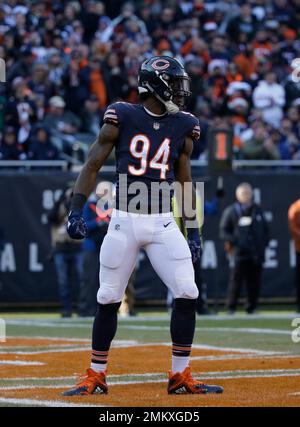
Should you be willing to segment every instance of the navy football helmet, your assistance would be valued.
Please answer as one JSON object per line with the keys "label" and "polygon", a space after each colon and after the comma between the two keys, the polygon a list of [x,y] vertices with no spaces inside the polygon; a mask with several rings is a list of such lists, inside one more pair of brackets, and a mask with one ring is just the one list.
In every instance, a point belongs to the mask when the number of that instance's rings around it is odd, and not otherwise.
{"label": "navy football helmet", "polygon": [[181,63],[177,59],[167,56],[155,56],[143,62],[140,68],[138,82],[140,94],[145,93],[149,93],[153,95],[166,106],[167,111],[170,113],[175,113],[184,107],[186,98],[191,95],[190,88],[190,79]]}

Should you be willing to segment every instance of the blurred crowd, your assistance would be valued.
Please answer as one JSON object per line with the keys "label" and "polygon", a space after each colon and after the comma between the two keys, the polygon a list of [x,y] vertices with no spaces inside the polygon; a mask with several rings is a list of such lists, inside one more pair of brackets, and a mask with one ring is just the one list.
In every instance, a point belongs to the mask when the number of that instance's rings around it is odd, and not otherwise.
{"label": "blurred crowd", "polygon": [[191,78],[192,94],[188,109],[199,118],[202,131],[200,143],[194,146],[193,158],[197,159],[205,156],[210,128],[232,129],[234,136],[234,156],[243,159],[300,159],[300,86],[295,58],[300,58],[300,0],[228,0],[218,1],[188,0],[98,1],[94,0],[66,1],[6,0],[0,7],[0,57],[6,60],[6,85],[1,84],[0,103],[0,159],[19,159],[50,160],[73,154],[79,148],[87,148],[97,135],[105,107],[116,100],[138,102],[137,75],[141,61],[153,55],[174,55],[183,62]]}

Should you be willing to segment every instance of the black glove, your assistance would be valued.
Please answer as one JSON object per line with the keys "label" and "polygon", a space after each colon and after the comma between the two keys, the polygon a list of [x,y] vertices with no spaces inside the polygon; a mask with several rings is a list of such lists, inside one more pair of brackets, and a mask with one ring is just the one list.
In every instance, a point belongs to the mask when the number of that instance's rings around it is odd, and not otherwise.
{"label": "black glove", "polygon": [[72,239],[79,240],[84,239],[87,235],[88,230],[87,227],[86,223],[82,215],[82,211],[80,210],[72,210],[68,216],[67,231],[69,235]]}
{"label": "black glove", "polygon": [[192,262],[194,263],[201,258],[202,252],[202,248],[201,241],[199,233],[199,230],[196,228],[189,228],[187,229],[188,243],[192,257]]}

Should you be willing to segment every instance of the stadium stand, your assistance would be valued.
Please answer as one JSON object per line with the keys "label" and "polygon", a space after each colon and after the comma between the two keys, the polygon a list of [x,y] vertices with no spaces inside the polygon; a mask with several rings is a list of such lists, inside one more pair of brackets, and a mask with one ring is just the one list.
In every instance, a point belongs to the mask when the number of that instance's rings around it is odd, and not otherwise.
{"label": "stadium stand", "polygon": [[81,163],[89,146],[96,136],[104,109],[108,104],[117,100],[137,102],[137,71],[142,60],[153,55],[165,54],[178,57],[184,63],[191,77],[193,95],[188,109],[199,117],[202,130],[201,141],[194,149],[193,159],[205,159],[209,129],[224,126],[232,129],[234,136],[234,158],[245,160],[300,160],[300,130],[299,121],[300,87],[297,81],[297,70],[291,64],[300,54],[300,44],[298,39],[300,18],[300,0],[253,0],[241,1],[233,0],[215,1],[189,0],[169,1],[151,0],[130,2],[90,1],[46,1],[8,0],[0,6],[0,56],[6,61],[7,83],[1,87],[0,131],[1,135],[0,160],[56,160],[75,158]]}

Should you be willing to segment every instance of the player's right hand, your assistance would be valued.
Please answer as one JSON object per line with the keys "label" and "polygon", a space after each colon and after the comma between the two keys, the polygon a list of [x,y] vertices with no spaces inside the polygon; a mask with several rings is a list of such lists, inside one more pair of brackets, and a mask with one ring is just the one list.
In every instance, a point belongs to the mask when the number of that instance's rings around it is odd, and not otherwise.
{"label": "player's right hand", "polygon": [[202,254],[202,250],[201,241],[200,237],[199,230],[195,228],[189,228],[187,229],[188,243],[191,253],[192,261],[194,263],[198,261],[201,258]]}
{"label": "player's right hand", "polygon": [[88,232],[86,223],[82,215],[82,211],[71,211],[68,216],[67,231],[69,235],[72,239],[79,240],[83,239],[87,236],[87,232]]}

